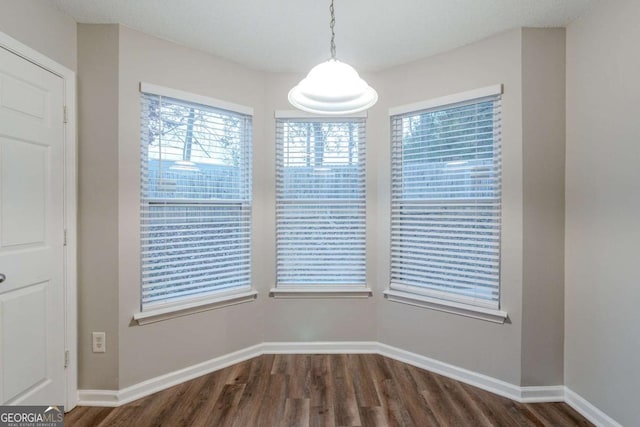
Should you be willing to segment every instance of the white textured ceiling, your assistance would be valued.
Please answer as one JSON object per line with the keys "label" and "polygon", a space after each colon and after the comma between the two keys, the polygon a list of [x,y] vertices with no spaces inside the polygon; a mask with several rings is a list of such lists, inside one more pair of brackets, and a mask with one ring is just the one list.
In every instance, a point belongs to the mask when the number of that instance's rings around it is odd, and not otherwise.
{"label": "white textured ceiling", "polygon": [[[144,32],[229,59],[256,69],[272,71],[304,71],[329,57],[329,0],[53,0],[60,9],[82,23],[120,23]],[[422,58],[478,40],[503,30],[519,27],[563,27],[580,15],[594,0],[335,0],[337,58],[362,70],[376,70]]]}

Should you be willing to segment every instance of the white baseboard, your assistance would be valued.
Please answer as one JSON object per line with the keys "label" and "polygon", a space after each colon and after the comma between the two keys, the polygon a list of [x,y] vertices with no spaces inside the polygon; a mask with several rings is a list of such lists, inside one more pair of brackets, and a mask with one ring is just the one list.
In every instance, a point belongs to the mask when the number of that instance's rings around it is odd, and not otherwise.
{"label": "white baseboard", "polygon": [[478,373],[417,354],[384,344],[379,343],[379,353],[384,356],[448,377],[483,389],[502,396],[515,400],[519,400],[520,396],[519,387],[509,383]]}
{"label": "white baseboard", "polygon": [[117,390],[104,390],[82,389],[78,389],[78,400],[77,405],[80,406],[115,407],[122,405],[123,403],[119,401]]}
{"label": "white baseboard", "polygon": [[598,427],[623,427],[621,425],[588,401],[567,387],[565,387],[565,402],[582,415]]}
{"label": "white baseboard", "polygon": [[85,406],[103,406],[112,407],[119,406],[187,381],[263,354],[262,343],[231,353],[182,369],[165,374],[133,385],[117,391],[109,390],[79,390],[79,400],[78,405]]}
{"label": "white baseboard", "polygon": [[534,387],[522,387],[482,374],[449,364],[414,353],[380,343],[378,343],[378,353],[384,356],[442,375],[465,383],[519,402],[527,403],[532,402],[554,402],[563,400],[564,386]]}
{"label": "white baseboard", "polygon": [[538,387],[522,387],[485,375],[378,342],[265,342],[182,369],[159,376],[119,390],[78,390],[80,406],[93,406],[116,407],[184,382],[243,361],[265,354],[379,354],[468,384],[522,403],[549,402],[566,402],[586,418],[598,426],[607,427],[623,427],[579,395],[562,385]]}
{"label": "white baseboard", "polygon": [[265,354],[354,354],[372,354],[380,352],[378,348],[380,344],[376,342],[356,342],[339,341],[335,342],[266,342],[262,343],[262,353]]}
{"label": "white baseboard", "polygon": [[524,403],[533,403],[556,402],[564,402],[564,397],[565,387],[562,385],[558,385],[554,386],[524,386],[520,387],[520,399],[517,401]]}

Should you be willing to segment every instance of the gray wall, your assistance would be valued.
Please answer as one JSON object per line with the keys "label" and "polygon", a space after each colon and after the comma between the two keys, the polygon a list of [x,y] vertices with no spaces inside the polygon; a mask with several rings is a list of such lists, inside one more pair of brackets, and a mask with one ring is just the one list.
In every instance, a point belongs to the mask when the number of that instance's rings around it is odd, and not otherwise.
{"label": "gray wall", "polygon": [[[118,305],[118,195],[118,33],[118,27],[111,25],[82,25],[78,26],[79,41],[78,46],[78,166],[78,255],[79,337],[78,341],[79,363],[79,388],[118,389],[118,351],[119,345],[117,321],[115,315]],[[98,354],[92,353],[91,334],[94,330],[106,332],[106,353]]]}
{"label": "gray wall", "polygon": [[[561,59],[565,40],[563,31],[512,30],[436,57],[366,76],[380,92],[380,102],[369,111],[368,130],[367,218],[368,261],[367,280],[376,296],[366,299],[274,299],[267,296],[275,281],[275,185],[274,110],[290,109],[285,93],[304,76],[295,74],[265,74],[119,26],[80,25],[80,68],[96,88],[81,87],[81,109],[106,121],[87,120],[82,126],[80,149],[93,158],[83,157],[85,183],[81,191],[87,203],[101,193],[105,199],[93,201],[81,211],[84,236],[80,248],[84,261],[80,285],[83,295],[80,378],[82,388],[122,388],[170,371],[176,370],[264,341],[379,341],[516,384],[558,384],[562,382],[562,336],[535,327],[536,313],[547,311],[549,323],[562,322],[557,297],[562,294],[562,271],[533,261],[523,264],[524,237],[545,231],[546,223],[532,219],[525,225],[525,197],[545,203],[544,214],[558,213],[558,199],[562,199],[562,129],[554,114],[564,109],[562,96],[543,103],[547,93],[565,92]],[[253,278],[260,295],[256,302],[206,312],[143,326],[133,325],[131,315],[139,309],[139,81],[154,83],[254,107],[254,203]],[[503,165],[502,308],[510,313],[508,323],[501,325],[386,301],[381,294],[388,285],[389,237],[389,107],[503,82]],[[529,241],[529,248],[541,262],[562,254],[562,208],[547,234],[559,231],[560,237]],[[90,352],[89,330],[106,330],[113,341],[106,356]],[[556,158],[546,170],[522,159],[527,149],[535,160],[545,156]],[[531,363],[521,354],[524,345],[537,349],[545,364]],[[523,73],[523,60],[534,62],[542,58],[551,65],[536,65],[539,72]],[[523,93],[537,93],[546,94],[523,103]],[[530,312],[530,324],[523,323],[523,313]],[[104,310],[104,301],[118,299]]]}
{"label": "gray wall", "polygon": [[[640,272],[636,268],[640,230],[636,221],[640,216],[640,123],[638,116],[640,60],[638,53],[640,3],[630,0],[601,3],[568,27],[566,49],[566,217],[563,253],[563,166],[563,30],[513,30],[435,57],[366,76],[380,94],[380,101],[368,114],[368,281],[376,296],[363,300],[276,300],[265,297],[274,280],[274,184],[273,109],[289,109],[285,93],[302,75],[265,74],[114,25],[79,25],[44,0],[0,0],[0,30],[79,73],[79,272],[80,388],[116,389],[263,341],[377,340],[517,384],[548,385],[562,383],[563,340],[565,384],[625,425],[640,424],[640,413],[634,399],[640,379],[637,361],[640,345],[637,335]],[[138,215],[138,147],[138,81],[145,81],[215,97],[254,107],[254,284],[261,294],[257,302],[198,314],[142,327],[131,325],[131,315],[139,308]],[[502,326],[384,301],[380,294],[388,282],[389,174],[388,107],[504,82],[504,228],[502,246],[502,300],[511,320]],[[90,352],[90,331],[107,331],[107,354]]]}
{"label": "gray wall", "polygon": [[[599,4],[567,28],[566,59],[566,228],[563,250],[563,171],[564,35],[562,30],[514,30],[425,60],[366,76],[380,94],[380,101],[369,113],[368,144],[368,281],[376,296],[363,300],[276,300],[265,297],[274,280],[274,184],[273,109],[289,109],[285,92],[303,76],[262,73],[114,25],[77,25],[48,2],[33,0],[0,0],[0,30],[79,73],[79,242],[80,388],[116,389],[263,341],[377,340],[517,384],[546,385],[562,383],[564,342],[564,383],[624,425],[640,424],[640,414],[634,399],[640,373],[636,361],[640,348],[635,326],[640,323],[636,302],[640,300],[640,274],[636,268],[640,210],[640,122],[638,118],[640,59],[638,52],[640,3],[630,0]],[[255,107],[253,275],[261,297],[254,303],[202,313],[142,327],[131,325],[131,314],[139,308],[138,221],[138,81],[146,81]],[[502,326],[384,301],[380,294],[388,282],[389,174],[388,107],[497,83],[504,83],[504,222],[502,266],[502,307],[510,313],[509,323]],[[107,354],[90,352],[90,331],[107,331]]]}
{"label": "gray wall", "polygon": [[[369,152],[377,153],[372,162],[377,201],[369,211],[375,222],[377,241],[369,260],[376,270],[378,340],[388,344],[523,386],[554,385],[563,384],[564,206],[564,187],[565,33],[563,29],[526,29],[504,32],[477,43],[420,61],[384,71],[375,75],[376,87],[381,89],[380,101],[369,113]],[[384,230],[389,230],[389,130],[388,108],[485,86],[504,83],[502,132],[503,158],[503,207],[501,249],[501,308],[509,313],[509,321],[503,326],[435,311],[385,301],[380,294],[388,285],[389,269],[389,236]]]}
{"label": "gray wall", "polygon": [[[303,76],[258,73],[225,61],[117,26],[79,25],[80,189],[79,200],[80,388],[116,389],[262,341],[378,340],[515,383],[520,383],[521,330],[522,266],[522,131],[522,55],[524,38],[518,29],[439,56],[366,77],[381,93],[380,103],[370,111],[368,163],[368,283],[376,292],[375,298],[358,300],[282,300],[265,298],[269,288],[274,285],[274,183],[273,110],[291,108],[286,100],[287,90]],[[139,308],[138,186],[130,183],[139,181],[138,120],[138,85],[141,80],[241,103],[255,108],[254,219],[254,284],[262,296],[256,303],[207,312],[142,327],[131,325],[131,315]],[[510,323],[502,326],[387,302],[380,297],[388,282],[388,237],[389,217],[389,186],[388,107],[492,84],[505,83],[505,166],[503,262],[503,307],[510,312]],[[46,47],[45,53],[75,69],[75,30],[68,34],[69,19],[41,2],[8,2],[15,14],[43,19],[44,32],[23,31],[23,41]],[[91,330],[107,331],[107,354],[95,354],[90,351]],[[499,358],[491,349],[500,346]],[[429,323],[448,327],[428,328]],[[487,351],[474,352],[478,345]]]}
{"label": "gray wall", "polygon": [[[279,299],[267,297],[268,288],[264,288],[266,301],[265,324],[265,341],[370,341],[375,339],[375,301],[371,298],[359,299]],[[263,134],[264,154],[262,161],[266,164],[264,169],[267,174],[261,179],[265,182],[263,189],[265,193],[260,196],[265,200],[264,223],[266,239],[262,254],[265,262],[264,276],[272,288],[275,284],[275,129],[274,110],[292,110],[287,98],[288,91],[302,79],[304,74],[268,74],[265,110],[266,121]],[[371,136],[367,134],[367,162],[370,167],[372,157],[375,157],[375,151],[370,144]],[[367,239],[369,243],[375,236],[375,230],[368,227]],[[367,281],[370,286],[375,280],[368,271]],[[367,197],[370,197],[372,192],[368,190]],[[369,209],[369,218],[373,215]],[[368,260],[369,266],[374,262]],[[367,203],[371,207],[371,199]]]}
{"label": "gray wall", "polygon": [[564,306],[564,199],[565,131],[565,29],[524,29],[522,43],[523,183],[523,240],[522,365],[522,386],[563,385]]}
{"label": "gray wall", "polygon": [[[140,108],[139,85],[141,81],[193,92],[255,108],[254,125],[256,129],[264,129],[264,77],[262,73],[116,25],[79,25],[79,69],[81,73],[79,95],[81,129],[79,143],[81,156],[80,219],[82,237],[79,242],[80,264],[79,286],[81,295],[80,326],[80,388],[120,389],[158,375],[182,368],[256,344],[263,341],[263,298],[256,302],[201,313],[144,326],[135,325],[131,317],[140,307],[139,278],[139,160]],[[107,354],[95,354],[91,352],[90,331],[107,331]],[[262,291],[269,286],[260,270],[261,254],[254,246],[256,264],[254,270],[255,286]],[[258,152],[255,156],[256,187],[260,188],[264,165]],[[253,211],[258,225],[262,215],[260,196]],[[260,226],[256,225],[255,243],[263,240]],[[261,132],[256,132],[255,146],[261,148]]]}
{"label": "gray wall", "polygon": [[640,2],[633,0],[622,0],[615,2],[602,2],[567,28],[567,152],[566,175],[566,301],[565,305],[566,331],[566,385],[625,426],[640,426],[640,409],[637,396],[640,383],[640,309],[640,272],[638,268],[640,236],[640,51],[638,45],[640,41]]}
{"label": "gray wall", "polygon": [[[378,194],[378,206],[372,206],[369,213],[377,217],[376,289],[378,341],[503,380],[513,384],[520,384],[521,370],[523,213],[522,106],[522,31],[518,29],[502,33],[479,42],[433,57],[378,73],[375,82],[380,91],[380,102],[369,112],[369,152],[378,152],[375,165]],[[503,220],[501,267],[501,292],[502,308],[509,313],[509,322],[502,325],[383,300],[382,292],[389,284],[389,242],[390,134],[388,108],[491,85],[504,83],[502,124],[503,152]]]}
{"label": "gray wall", "polygon": [[0,0],[0,31],[5,33],[72,70],[76,70],[77,62],[76,37],[76,24],[73,19],[59,11],[52,2],[41,0]]}
{"label": "gray wall", "polygon": [[[362,341],[375,339],[375,299],[286,300],[269,298],[268,291],[275,283],[275,178],[274,109],[291,109],[285,94],[302,76],[266,74],[117,25],[79,25],[79,68],[82,72],[79,91],[81,172],[80,205],[80,319],[80,388],[118,389],[265,341]],[[254,108],[253,284],[261,294],[256,302],[214,310],[143,326],[135,325],[131,317],[140,307],[139,284],[140,271],[139,254],[139,85],[141,81],[209,96]],[[91,353],[91,331],[107,331],[107,354]],[[375,238],[375,228],[369,227],[371,240]]]}
{"label": "gray wall", "polygon": [[[119,355],[119,375],[121,388],[170,371],[176,370],[262,342],[263,337],[265,290],[269,285],[262,270],[262,248],[257,246],[263,239],[261,229],[255,227],[256,237],[253,243],[253,276],[254,286],[261,291],[261,298],[254,302],[218,309],[144,326],[132,326],[132,313],[140,309],[139,223],[140,113],[139,82],[146,82],[195,93],[247,106],[254,108],[254,146],[258,149],[254,154],[254,184],[259,189],[264,179],[264,162],[260,150],[267,144],[261,138],[265,120],[263,112],[265,87],[263,74],[195,50],[190,49],[120,26],[119,55],[119,147],[118,170],[118,205],[119,209],[118,252],[120,267],[118,280],[119,292],[118,318],[120,346]],[[262,198],[256,197],[253,207],[253,217],[259,221],[263,214]]]}

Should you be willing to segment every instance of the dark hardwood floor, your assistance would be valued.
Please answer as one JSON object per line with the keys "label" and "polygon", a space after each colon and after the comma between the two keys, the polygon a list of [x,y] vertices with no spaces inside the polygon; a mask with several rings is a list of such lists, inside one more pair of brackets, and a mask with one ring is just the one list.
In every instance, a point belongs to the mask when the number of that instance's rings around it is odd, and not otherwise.
{"label": "dark hardwood floor", "polygon": [[521,404],[451,379],[378,355],[264,355],[156,393],[118,408],[77,407],[65,416],[65,426],[232,426],[236,427],[259,426],[417,426],[592,426],[589,422],[565,403]]}

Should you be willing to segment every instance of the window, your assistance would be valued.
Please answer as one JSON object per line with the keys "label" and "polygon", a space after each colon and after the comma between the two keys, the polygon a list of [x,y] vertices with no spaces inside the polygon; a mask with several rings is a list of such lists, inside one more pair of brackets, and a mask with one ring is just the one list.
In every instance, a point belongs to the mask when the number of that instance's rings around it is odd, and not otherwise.
{"label": "window", "polygon": [[[170,304],[183,303],[207,296],[236,293],[251,288],[250,248],[251,202],[251,165],[252,119],[250,109],[232,106],[228,109],[211,106],[222,102],[149,85],[143,85],[141,99],[141,296],[142,312]],[[163,96],[164,92],[175,96]]]}
{"label": "window", "polygon": [[391,259],[391,290],[429,300],[445,301],[454,305],[471,306],[492,310],[499,310],[500,239],[501,219],[501,150],[500,111],[501,87],[498,86],[393,111],[391,115],[392,144]]}
{"label": "window", "polygon": [[365,118],[278,118],[276,122],[277,177],[276,184],[277,247],[277,286],[272,292],[277,293],[290,289],[322,291],[340,288],[344,291],[360,289],[366,292],[365,285],[366,217],[365,204]]}

